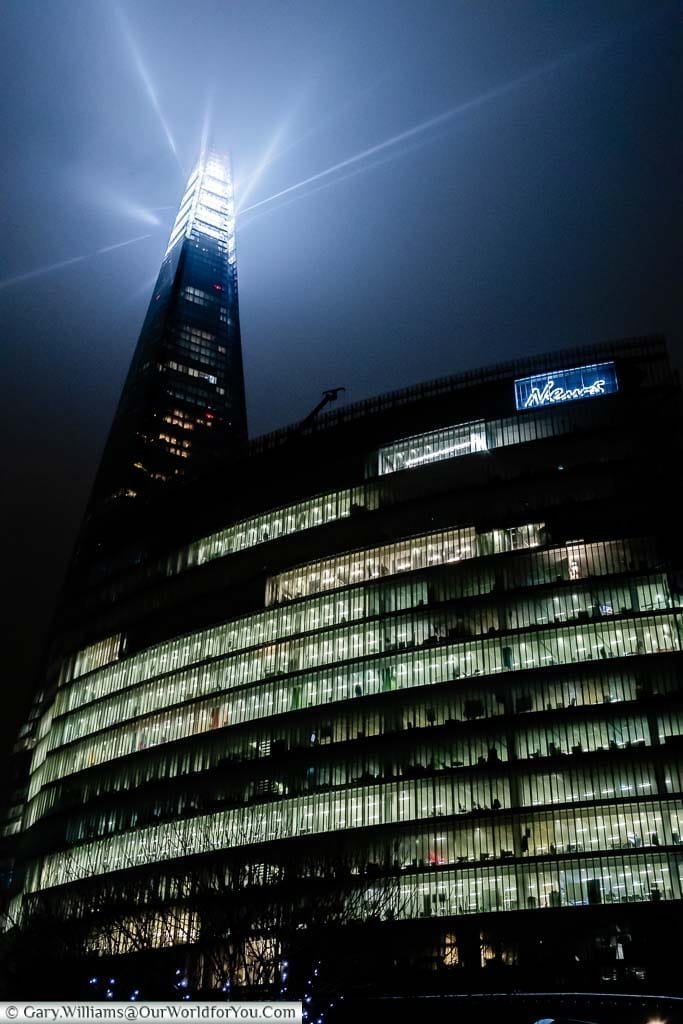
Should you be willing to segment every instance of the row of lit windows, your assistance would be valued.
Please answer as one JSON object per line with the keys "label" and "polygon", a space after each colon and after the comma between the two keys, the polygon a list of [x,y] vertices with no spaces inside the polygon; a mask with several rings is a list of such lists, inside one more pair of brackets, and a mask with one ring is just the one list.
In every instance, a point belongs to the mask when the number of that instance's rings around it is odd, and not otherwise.
{"label": "row of lit windows", "polygon": [[227,229],[230,224],[232,204],[224,199],[214,196],[202,188],[195,212],[195,224],[202,222],[214,227]]}
{"label": "row of lit windows", "polygon": [[[576,428],[576,422],[570,411],[563,410],[538,417],[521,417],[487,421],[481,420],[459,425],[396,442],[380,449],[377,454],[378,471],[380,475],[469,452],[487,450],[492,448],[526,442],[548,436],[566,433]],[[285,579],[281,588],[277,579],[270,588],[276,591],[272,596],[272,600],[288,600],[285,591],[292,592]],[[214,297],[190,286],[186,291],[203,295],[214,302]],[[183,564],[180,569],[188,567]]]}
{"label": "row of lit windows", "polygon": [[174,337],[180,337],[184,339],[195,343],[198,345],[205,345],[207,342],[214,343],[218,337],[215,333],[204,330],[189,324],[184,324],[175,330]]}
{"label": "row of lit windows", "polygon": [[192,286],[185,286],[181,292],[181,298],[198,305],[214,307],[220,304],[222,300],[220,296],[212,294]]}
{"label": "row of lit windows", "polygon": [[[379,476],[389,473],[460,454],[520,443],[570,431],[576,427],[574,419],[564,411],[543,417],[529,417],[488,421],[478,421],[453,427],[397,442],[380,449],[377,454]],[[191,558],[186,562],[182,560],[183,551],[168,560],[179,568],[168,571],[182,571],[196,563]],[[239,528],[240,523],[194,544],[206,548],[215,538]],[[215,337],[207,332],[187,325],[183,329],[194,336]],[[335,493],[312,500],[328,504],[335,499]],[[278,510],[253,519],[267,520],[278,516]],[[220,557],[230,553],[230,549],[224,550],[218,545],[217,553],[209,557]],[[266,526],[267,539],[274,539],[281,534],[269,531]],[[289,599],[278,594],[273,600]],[[188,289],[195,292],[213,297],[196,289]],[[307,525],[296,529],[308,529]],[[262,543],[260,539],[252,543]]]}
{"label": "row of lit windows", "polygon": [[200,219],[196,217],[193,219],[191,235],[194,238],[200,237],[204,235],[222,241],[226,241],[226,232],[234,230],[234,223],[225,224],[215,227],[209,223],[207,218]]}
{"label": "row of lit windows", "polygon": [[167,254],[190,227],[193,235],[206,235],[226,242],[234,233],[234,221],[231,186],[228,179],[216,180],[203,173],[190,179],[173,228],[167,250]]}
{"label": "row of lit windows", "polygon": [[[426,646],[431,647],[450,641],[497,633],[502,619],[505,629],[517,629],[547,623],[554,614],[554,622],[581,621],[581,615],[568,615],[564,608],[575,611],[574,595],[562,594],[562,602],[548,593],[543,601],[520,600],[507,606],[499,601],[495,608],[469,609],[465,616],[462,608],[441,612],[415,611],[355,625],[339,626],[290,640],[283,640],[242,653],[223,656],[220,666],[220,689],[224,690],[256,682],[269,676],[291,673],[368,656]],[[96,720],[104,725],[146,713],[182,699],[197,698],[216,689],[216,673],[194,676],[195,689],[189,693],[185,687],[181,698],[173,675],[161,681],[150,680],[145,686],[137,685],[122,698],[116,694],[87,711],[69,715],[53,727],[53,748],[90,732]],[[645,608],[650,609],[653,594],[668,593],[666,583],[656,576],[651,585],[633,585],[631,591],[620,587],[600,588],[598,596],[608,598],[610,610],[614,601],[638,600],[639,593],[645,600]],[[503,662],[506,668],[519,668],[512,658],[512,648],[503,647]],[[60,694],[55,709],[55,716],[61,715],[63,704]],[[600,646],[600,657],[608,657],[607,647]],[[604,621],[607,613],[598,613],[598,621]],[[95,683],[90,679],[83,689]],[[663,601],[661,607],[668,607],[668,601]]]}
{"label": "row of lit windows", "polygon": [[[199,540],[175,552],[159,564],[165,574],[174,575],[188,568],[274,539],[351,516],[356,510],[376,508],[376,495],[364,486],[345,490],[310,499],[257,516],[251,517]],[[194,429],[194,421],[201,423],[201,419],[176,409],[164,421],[190,430]],[[66,682],[85,671],[73,672],[76,655],[66,661],[60,676],[60,683]],[[197,638],[202,642],[214,634],[214,630],[172,643],[192,644],[195,650]],[[252,645],[255,641],[237,642],[233,637],[225,647],[220,645],[213,653],[219,653],[223,650]],[[144,653],[143,658],[156,660],[165,645]],[[264,616],[252,616],[248,621],[254,623],[260,637],[265,635],[258,621]],[[279,613],[268,612],[266,627],[281,617]],[[273,638],[280,634],[278,629],[272,631]],[[165,663],[166,653],[161,653],[161,660]],[[239,619],[234,628],[239,629]],[[292,632],[288,626],[285,632]]]}
{"label": "row of lit windows", "polygon": [[[650,744],[650,724],[634,715],[610,720],[567,724],[562,726],[520,730],[514,743],[506,735],[494,733],[448,742],[436,739],[389,753],[382,749],[355,756],[339,753],[334,758],[313,758],[303,774],[300,768],[289,775],[287,768],[276,768],[260,777],[255,771],[253,778],[242,778],[236,765],[230,779],[215,780],[210,790],[182,792],[154,804],[159,816],[172,817],[179,813],[189,813],[224,803],[233,806],[254,801],[296,796],[332,788],[346,787],[369,781],[385,783],[398,778],[410,779],[438,775],[441,771],[461,775],[460,769],[484,766],[495,775],[498,766],[507,763],[512,753],[525,760],[548,756],[556,758],[567,751],[589,753],[644,747]],[[650,780],[637,786],[624,782],[601,789],[595,796],[626,797],[652,792]],[[135,811],[125,810],[123,819],[112,819],[111,828],[123,829],[139,823],[141,801]],[[496,805],[494,796],[492,802],[481,807],[465,803],[458,806],[460,814]],[[674,726],[680,736],[680,716],[675,716]],[[121,773],[120,765],[114,772],[120,783]]]}
{"label": "row of lit windows", "polygon": [[173,426],[177,426],[184,430],[189,431],[194,430],[196,425],[210,425],[210,419],[207,424],[206,417],[199,417],[179,409],[172,409],[162,417],[163,422]]}
{"label": "row of lit windows", "polygon": [[188,225],[192,202],[192,195],[188,189],[182,202],[173,227],[165,254],[166,258],[177,243],[185,234]]}
{"label": "row of lit windows", "polygon": [[232,189],[230,183],[229,169],[225,163],[212,159],[207,165],[202,182],[202,192],[205,193],[206,200],[219,204],[219,209],[226,205],[232,206]]}
{"label": "row of lit windows", "polygon": [[187,365],[178,363],[173,360],[169,360],[164,363],[159,364],[160,369],[166,368],[183,373],[191,377],[195,377],[206,381],[213,385],[217,384],[218,378],[214,375]]}
{"label": "row of lit windows", "polygon": [[168,574],[174,574],[190,567],[275,539],[348,517],[356,510],[376,508],[376,498],[372,491],[362,487],[335,492],[302,501],[270,512],[249,518],[199,540],[169,557],[166,564]]}
{"label": "row of lit windows", "polygon": [[227,233],[234,229],[234,219],[231,201],[214,195],[202,188],[199,196],[194,216],[193,227],[202,232],[205,226],[220,230],[222,237],[227,237]]}
{"label": "row of lit windows", "polygon": [[381,475],[415,468],[465,455],[538,440],[575,431],[577,427],[577,416],[566,409],[535,417],[521,416],[490,420],[478,420],[403,439],[378,449],[377,458],[377,473]]}
{"label": "row of lit windows", "polygon": [[391,892],[387,908],[394,918],[411,918],[547,908],[596,904],[629,903],[681,898],[681,856],[648,854],[643,855],[579,858],[575,860],[530,864],[515,868],[504,866],[457,871],[446,869],[427,875],[399,879],[396,893]]}
{"label": "row of lit windows", "polygon": [[[506,636],[504,640],[480,640],[345,664],[288,678],[282,678],[226,693],[225,686],[238,686],[242,659],[234,661],[233,679],[226,678],[225,666],[216,661],[179,673],[173,683],[172,700],[188,702],[126,724],[126,718],[135,715],[139,695],[134,692],[94,706],[82,715],[80,728],[88,731],[88,736],[63,750],[53,748],[60,743],[60,728],[55,723],[47,739],[51,752],[37,771],[33,771],[29,795],[33,796],[43,782],[155,745],[195,735],[216,728],[283,713],[382,692],[437,685],[455,679],[487,675],[518,669],[538,668],[606,658],[680,650],[680,641],[675,616],[649,614],[647,618],[551,629],[537,635]],[[156,683],[156,699],[167,709],[170,693],[167,679]],[[214,697],[197,701],[195,694],[219,691]],[[105,734],[91,735],[92,731],[108,729]]]}
{"label": "row of lit windows", "polygon": [[[423,749],[424,763],[418,766],[419,749],[410,759],[407,755],[396,770],[402,773],[402,804],[412,807],[416,817],[429,818],[443,813],[465,815],[511,807],[536,807],[652,796],[658,792],[657,774],[652,764],[641,760],[619,760],[596,764],[570,758],[563,763],[555,758],[550,771],[540,765],[532,772],[530,764],[524,765],[524,772],[514,776],[509,775],[497,753],[481,739],[478,750],[487,750],[487,755],[480,755],[475,771],[453,769],[452,751]],[[236,789],[226,790],[226,778],[225,774],[213,781],[209,791],[178,780],[173,790],[152,799],[142,795],[132,811],[107,811],[104,816],[109,823],[105,831],[115,828],[128,828],[179,815],[194,815],[226,802],[234,807],[244,801],[230,796]],[[137,789],[156,775],[141,765],[130,762],[113,766],[107,780],[84,785],[76,820],[94,823],[96,819],[89,815],[85,801],[95,799],[112,790],[116,792]],[[373,792],[382,791],[377,765],[369,755],[349,764],[342,778],[339,768],[310,765],[323,782],[311,781],[307,792],[328,791],[335,785],[373,781]],[[210,751],[205,748],[184,751],[168,757],[171,774],[183,776],[209,766]],[[265,777],[248,791],[249,798],[261,802],[280,801],[284,795],[301,798],[303,790],[293,794],[291,784]],[[451,780],[444,784],[453,790],[452,813],[440,801],[426,806],[422,797],[435,785],[443,787],[444,769]],[[664,791],[675,795],[683,790],[680,761],[663,765]],[[25,828],[48,809],[43,796],[32,807]],[[483,760],[485,764],[484,778],[478,765]],[[389,776],[383,785],[393,781],[394,776]],[[451,767],[445,763],[446,755],[451,761]]]}
{"label": "row of lit windows", "polygon": [[[64,852],[49,854],[36,866],[28,883],[29,890],[49,887],[110,871],[155,863],[159,861],[298,836],[461,815],[460,807],[491,808],[501,811],[511,807],[509,778],[460,780],[457,776],[406,780],[343,790],[331,790],[302,797],[284,799],[161,823],[109,838],[89,842]],[[637,774],[637,765],[624,765],[622,775]],[[574,783],[573,793],[578,792],[577,780],[566,773],[565,781]],[[590,786],[594,783],[593,775],[583,772]],[[534,786],[538,779],[525,779],[526,785]],[[513,839],[509,848],[514,852]]]}
{"label": "row of lit windows", "polygon": [[[122,772],[119,766],[111,774],[99,772],[80,783],[84,804],[91,796],[122,788],[135,788],[153,779],[212,770],[217,764],[263,758],[293,750],[311,749],[407,731],[421,730],[468,721],[475,736],[483,727],[494,736],[502,727],[494,722],[503,715],[548,711],[562,711],[599,704],[633,701],[649,694],[662,695],[681,692],[681,680],[675,670],[631,671],[625,666],[616,672],[613,665],[592,664],[589,672],[555,681],[541,678],[513,683],[500,692],[494,676],[488,686],[482,680],[472,687],[453,686],[438,692],[403,694],[400,708],[390,705],[380,709],[367,701],[337,706],[332,714],[324,710],[312,719],[289,719],[285,724],[271,721],[266,730],[261,723],[255,729],[243,728],[232,731],[217,742],[207,736],[201,746],[167,751],[163,748],[142,753]],[[36,801],[40,815],[59,801],[59,787],[43,789]],[[41,738],[47,733],[45,718],[41,724]]]}
{"label": "row of lit windows", "polygon": [[[314,628],[322,622],[338,620],[364,613],[381,611],[385,607],[399,607],[413,603],[424,603],[427,594],[421,581],[387,589],[386,583],[374,588],[365,595],[356,592],[315,599],[305,604],[275,611],[284,618],[278,627],[288,633],[294,628]],[[505,582],[509,584],[526,583],[533,579],[555,579],[562,564],[556,561],[557,553],[541,552],[524,558],[517,557],[505,559]],[[583,546],[582,560],[587,559],[584,568],[619,568],[639,562],[648,554],[647,547],[631,544],[612,543],[608,545]],[[147,671],[168,671],[167,655],[170,645],[164,645],[154,653],[152,665],[146,664]],[[228,636],[227,649],[234,640],[247,643],[262,639],[263,616],[256,624],[256,635],[247,637]],[[527,710],[538,698],[521,695],[517,710]],[[189,656],[199,657],[207,651],[196,644],[204,635],[195,635],[196,646]],[[244,628],[253,625],[248,619],[230,625]],[[272,626],[273,612],[267,612],[270,621],[264,624]],[[113,669],[119,673],[125,669],[126,663]],[[364,609],[368,598],[374,606]],[[493,582],[488,580],[485,587],[489,590]],[[302,621],[297,614],[303,614],[307,622]],[[189,638],[181,638],[185,645]]]}
{"label": "row of lit windows", "polygon": [[173,343],[169,348],[174,352],[180,354],[177,350],[183,350],[192,359],[201,364],[214,368],[218,371],[223,371],[226,364],[225,356],[226,350],[225,346],[221,345],[210,348],[179,338],[174,338]]}
{"label": "row of lit windows", "polygon": [[[386,837],[370,843],[366,854],[370,864],[388,864],[402,870],[417,867],[472,863],[499,859],[567,855],[683,844],[683,804],[679,799],[664,803],[646,801],[518,814],[497,814],[491,817],[479,814],[456,818],[452,823],[436,824],[427,820],[417,833],[401,834],[389,844]],[[151,816],[144,819],[138,809],[118,809],[80,817],[69,829],[66,840],[73,844],[122,829],[150,824]],[[189,811],[176,800],[176,811],[168,813],[169,818]],[[117,816],[125,817],[125,826],[116,821]]]}
{"label": "row of lit windows", "polygon": [[[386,745],[369,747],[361,754],[341,751],[330,756],[323,750],[304,767],[277,763],[268,772],[268,762],[240,767],[234,763],[231,775],[217,774],[208,788],[199,789],[180,780],[174,790],[151,801],[141,795],[135,806],[103,813],[108,826],[103,831],[118,831],[141,824],[147,824],[154,818],[171,818],[225,806],[236,806],[348,787],[370,782],[385,785],[397,779],[405,780],[405,791],[409,793],[415,779],[438,778],[441,773],[457,776],[465,790],[477,781],[477,774],[466,769],[484,767],[490,783],[489,799],[484,804],[462,800],[456,809],[460,814],[499,808],[500,771],[512,755],[525,760],[548,755],[559,765],[558,756],[565,751],[591,753],[649,746],[650,724],[635,715],[609,720],[566,724],[558,728],[520,729],[515,740],[504,734],[495,732],[448,741],[437,737],[387,750]],[[585,799],[625,798],[653,794],[650,778],[636,785],[631,781],[603,783],[599,789],[582,790]],[[113,772],[121,786],[123,776],[131,777],[131,771],[117,766]],[[537,792],[532,804],[564,802],[554,794],[547,800],[539,801]],[[606,776],[604,771],[590,765],[591,778]],[[532,766],[523,764],[525,774],[519,784],[523,785]],[[78,821],[96,819],[84,819],[83,810],[79,810]],[[614,765],[613,774],[620,776],[619,765]],[[147,820],[142,820],[145,806],[148,810]],[[514,798],[511,805],[524,805]],[[676,724],[680,733],[680,715]]]}
{"label": "row of lit windows", "polygon": [[80,651],[71,659],[66,673],[70,679],[93,671],[105,665],[118,658],[121,652],[122,642],[122,636],[118,634],[92,644]]}
{"label": "row of lit windows", "polygon": [[161,432],[158,436],[160,440],[165,442],[170,445],[178,446],[184,448],[191,448],[191,441],[184,439],[180,439]]}
{"label": "row of lit windows", "polygon": [[[196,216],[217,227],[228,226],[233,218],[233,205],[232,196],[228,193],[215,191],[212,187],[211,179],[204,177],[197,201]],[[221,188],[218,181],[216,187]]]}
{"label": "row of lit windows", "polygon": [[[361,489],[336,492],[335,501],[314,499],[281,509],[268,515],[245,520],[231,528],[194,543],[168,560],[167,569],[169,573],[180,571],[187,564],[199,564],[221,554],[225,550],[237,551],[268,539],[272,533],[281,535],[310,527],[321,520],[329,522],[349,516],[358,501],[368,500],[372,508],[372,497],[363,495]],[[94,680],[94,690],[86,696],[87,700],[149,676],[150,668],[135,671],[144,664],[160,662],[153,674],[231,649],[251,645],[267,638],[268,624],[273,638],[284,634],[277,624],[283,622],[285,635],[305,628],[294,612],[283,614],[276,609],[239,620],[232,627],[238,629],[246,625],[248,633],[254,627],[254,639],[236,644],[234,632],[228,631],[229,640],[226,645],[219,643],[226,633],[226,626],[208,630],[161,645],[136,657],[106,676],[110,684],[100,689]],[[351,615],[347,599],[327,603],[328,614],[334,615],[333,621],[345,621],[362,616],[365,603],[360,587],[354,596],[354,610]],[[82,703],[83,699],[72,690],[67,702],[62,696],[57,713]],[[463,531],[447,531],[427,539],[456,538]],[[121,675],[131,667],[132,677],[121,680]],[[421,590],[417,602],[425,603],[425,591]],[[67,682],[71,677],[67,669],[61,682]],[[483,547],[488,547],[481,534],[478,542]],[[415,545],[426,543],[425,538],[417,538]],[[466,532],[469,538],[474,533],[469,527]],[[401,547],[412,544],[406,540]]]}
{"label": "row of lit windows", "polygon": [[378,578],[438,565],[453,563],[483,555],[533,547],[542,544],[545,538],[545,525],[532,523],[505,529],[498,529],[478,534],[473,526],[442,531],[372,548],[327,558],[288,570],[268,579],[266,589],[266,605],[281,602]]}
{"label": "row of lit windows", "polygon": [[232,198],[232,190],[230,173],[227,164],[218,160],[211,160],[206,164],[205,174],[202,184],[203,188],[221,198]]}
{"label": "row of lit windows", "polygon": [[[576,579],[650,565],[657,561],[653,543],[646,539],[588,544],[575,542],[520,564],[500,561],[495,570],[481,565],[468,567],[472,585],[451,593],[452,597],[570,579]],[[320,525],[320,515],[316,511],[317,503],[325,501],[322,522],[333,521],[328,496],[311,500],[310,515],[305,514],[309,503],[302,503],[244,521],[192,544],[146,570],[144,575],[173,574],[197,563],[198,558],[204,561],[269,540],[287,533],[309,528],[312,522]],[[373,490],[357,488],[351,492],[350,512],[362,506],[367,509],[376,507],[377,497]],[[346,512],[346,492],[339,492],[336,496],[339,503],[337,516],[342,517]],[[112,601],[120,596],[122,584],[118,582],[109,591]],[[422,592],[416,600],[404,602],[403,607],[426,602],[426,595]],[[493,547],[483,536],[478,541],[483,553]],[[449,570],[455,570],[452,562]]]}
{"label": "row of lit windows", "polygon": [[[214,314],[218,310],[220,322],[230,323],[230,313],[228,308],[224,304],[229,296],[217,293],[213,294],[193,286],[185,286],[181,292],[181,298],[185,298],[190,305],[186,309],[184,315],[190,315],[192,305],[197,306],[204,310],[209,309]],[[198,314],[201,323],[205,324],[206,314]]]}
{"label": "row of lit windows", "polygon": [[[583,579],[621,571],[635,559],[651,561],[655,556],[647,542],[603,542],[582,546],[581,561],[577,561],[576,547],[553,549],[505,558],[494,564],[479,561],[476,565],[454,566],[428,580],[419,578],[398,583],[389,580],[376,583],[369,587],[357,586],[342,593],[323,595],[233,620],[225,624],[172,640],[138,653],[59,693],[56,700],[55,715],[148,679],[209,658],[286,638],[296,634],[357,621],[369,617],[422,606],[567,578],[571,566],[580,564]],[[645,608],[660,606],[659,594],[668,595],[664,578],[643,595]],[[251,523],[246,521],[242,534],[225,539],[236,546],[253,540]],[[73,670],[75,662],[69,660],[63,668],[62,684],[89,669]],[[341,517],[349,507],[349,493],[340,492],[337,513]],[[313,518],[318,511],[313,507],[296,511],[295,525],[300,514]],[[204,552],[198,547],[196,557],[210,555],[214,548]],[[548,617],[546,597],[546,612],[541,606],[541,618]],[[397,645],[407,646],[407,642],[396,637]],[[283,514],[285,526],[292,522]],[[113,650],[119,651],[115,637]]]}
{"label": "row of lit windows", "polygon": [[176,243],[183,235],[187,226],[197,188],[199,177],[199,167],[191,175],[188,181],[172,230],[165,255],[166,257]]}
{"label": "row of lit windows", "polygon": [[[424,871],[416,870],[398,877],[368,882],[359,880],[349,901],[349,913],[360,918],[399,920],[441,917],[461,917],[468,914],[575,907],[591,905],[654,902],[681,898],[683,865],[678,855],[649,852],[624,855],[584,857],[507,866],[503,864],[457,869],[445,867]],[[201,926],[197,913],[186,907],[167,906],[160,910],[142,911],[119,919],[120,927],[94,929],[90,940],[91,948],[107,955],[114,955],[145,947],[162,947],[198,942]],[[446,939],[444,955],[451,966],[458,963],[457,938],[450,934]],[[263,949],[257,958],[261,967],[268,954]],[[482,958],[485,963],[486,947],[482,947]]]}
{"label": "row of lit windows", "polygon": [[[627,665],[619,671],[597,662],[590,673],[555,681],[539,679],[529,680],[507,686],[503,692],[491,685],[462,686],[427,693],[404,694],[400,705],[373,706],[364,701],[337,706],[332,712],[323,706],[316,717],[296,718],[232,730],[215,741],[209,732],[202,743],[184,749],[159,747],[140,751],[135,759],[90,773],[77,783],[71,776],[70,793],[74,794],[76,784],[82,805],[111,791],[133,790],[153,780],[206,772],[226,763],[235,764],[284,755],[289,751],[323,751],[328,744],[343,744],[387,736],[396,740],[406,733],[412,738],[413,764],[447,766],[443,757],[439,763],[432,748],[444,743],[433,729],[468,722],[468,739],[460,738],[456,753],[451,755],[448,764],[477,765],[482,758],[489,764],[493,748],[496,758],[503,759],[508,734],[500,716],[513,712],[520,714],[550,710],[574,712],[575,708],[635,700],[649,693],[663,695],[681,691],[681,680],[677,671],[630,671]],[[32,801],[29,814],[31,822],[60,802],[60,784],[45,787]],[[567,734],[561,747],[551,725],[545,730],[539,753],[546,756],[552,742],[557,750],[568,753],[581,741],[570,742]],[[675,735],[674,724],[668,715],[659,719],[656,741]],[[371,752],[356,756],[357,773],[371,772],[371,757],[380,756]],[[618,744],[625,741],[615,733],[608,739]],[[250,771],[255,779],[259,773],[255,765]],[[40,743],[41,757],[47,744]],[[345,757],[342,747],[336,759]],[[540,747],[531,746],[532,755]],[[406,749],[405,736],[400,747]]]}
{"label": "row of lit windows", "polygon": [[433,462],[487,450],[489,446],[487,442],[487,425],[485,421],[480,420],[475,422],[462,424],[439,431],[400,441],[379,449],[378,456],[378,471],[380,475],[417,467]]}

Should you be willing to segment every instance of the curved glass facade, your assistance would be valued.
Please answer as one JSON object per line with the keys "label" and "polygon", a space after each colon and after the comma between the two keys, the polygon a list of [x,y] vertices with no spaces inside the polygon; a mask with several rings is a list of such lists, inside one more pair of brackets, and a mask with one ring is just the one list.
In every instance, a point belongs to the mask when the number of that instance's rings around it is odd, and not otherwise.
{"label": "curved glass facade", "polygon": [[[53,668],[53,683],[35,734],[23,829],[23,906],[46,894],[70,909],[113,879],[149,879],[136,901],[149,926],[149,945],[193,944],[203,927],[188,881],[208,857],[228,864],[238,855],[256,878],[280,871],[285,850],[309,863],[324,840],[357,850],[349,884],[361,893],[384,893],[384,921],[434,922],[434,937],[448,933],[450,963],[464,962],[466,919],[494,921],[514,912],[558,914],[583,907],[588,922],[596,909],[680,901],[683,842],[682,700],[683,586],[676,528],[667,516],[668,467],[651,457],[653,437],[676,439],[680,425],[657,389],[667,377],[632,373],[637,360],[662,358],[659,348],[618,352],[620,391],[574,396],[570,409],[514,411],[514,374],[493,377],[496,391],[472,389],[466,416],[446,427],[440,398],[420,404],[409,432],[404,404],[354,433],[329,431],[327,455],[339,465],[339,488],[316,476],[314,449],[309,490],[253,499],[254,513],[180,543],[124,575],[88,619],[74,616]],[[261,471],[255,452],[234,473],[246,492]],[[93,933],[91,948],[127,952],[125,941]],[[280,457],[285,480],[291,458],[285,445]]]}

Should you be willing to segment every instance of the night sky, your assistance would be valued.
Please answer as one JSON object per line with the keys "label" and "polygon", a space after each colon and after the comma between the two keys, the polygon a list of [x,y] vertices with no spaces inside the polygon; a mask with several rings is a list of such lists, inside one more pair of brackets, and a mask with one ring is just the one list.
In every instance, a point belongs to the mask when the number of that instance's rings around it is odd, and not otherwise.
{"label": "night sky", "polygon": [[27,706],[36,660],[185,182],[208,123],[213,144],[231,150],[238,191],[238,270],[250,433],[259,434],[307,414],[324,388],[345,386],[347,401],[497,360],[640,333],[664,332],[681,364],[681,133],[683,45],[679,2],[584,0],[151,0],[4,0],[0,46],[3,203],[0,239],[0,308],[3,358],[5,611],[3,748]]}

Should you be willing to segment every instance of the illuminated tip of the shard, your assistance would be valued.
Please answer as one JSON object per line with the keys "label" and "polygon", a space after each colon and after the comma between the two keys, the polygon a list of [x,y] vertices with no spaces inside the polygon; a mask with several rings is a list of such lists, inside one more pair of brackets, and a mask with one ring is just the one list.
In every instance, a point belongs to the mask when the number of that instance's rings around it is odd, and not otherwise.
{"label": "illuminated tip of the shard", "polygon": [[233,192],[230,159],[227,154],[208,148],[201,154],[199,161],[189,178],[170,237],[166,252],[167,256],[183,238],[187,238],[194,234],[210,237],[226,245],[228,256],[232,257],[234,253],[234,213]]}

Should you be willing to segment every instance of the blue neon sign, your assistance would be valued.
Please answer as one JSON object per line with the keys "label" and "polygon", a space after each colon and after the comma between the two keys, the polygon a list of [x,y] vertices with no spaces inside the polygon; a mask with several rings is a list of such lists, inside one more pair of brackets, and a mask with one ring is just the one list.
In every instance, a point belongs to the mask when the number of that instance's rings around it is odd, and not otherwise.
{"label": "blue neon sign", "polygon": [[612,361],[580,367],[555,371],[515,380],[515,401],[517,410],[522,411],[545,407],[588,398],[593,398],[618,392],[619,388],[616,367]]}

